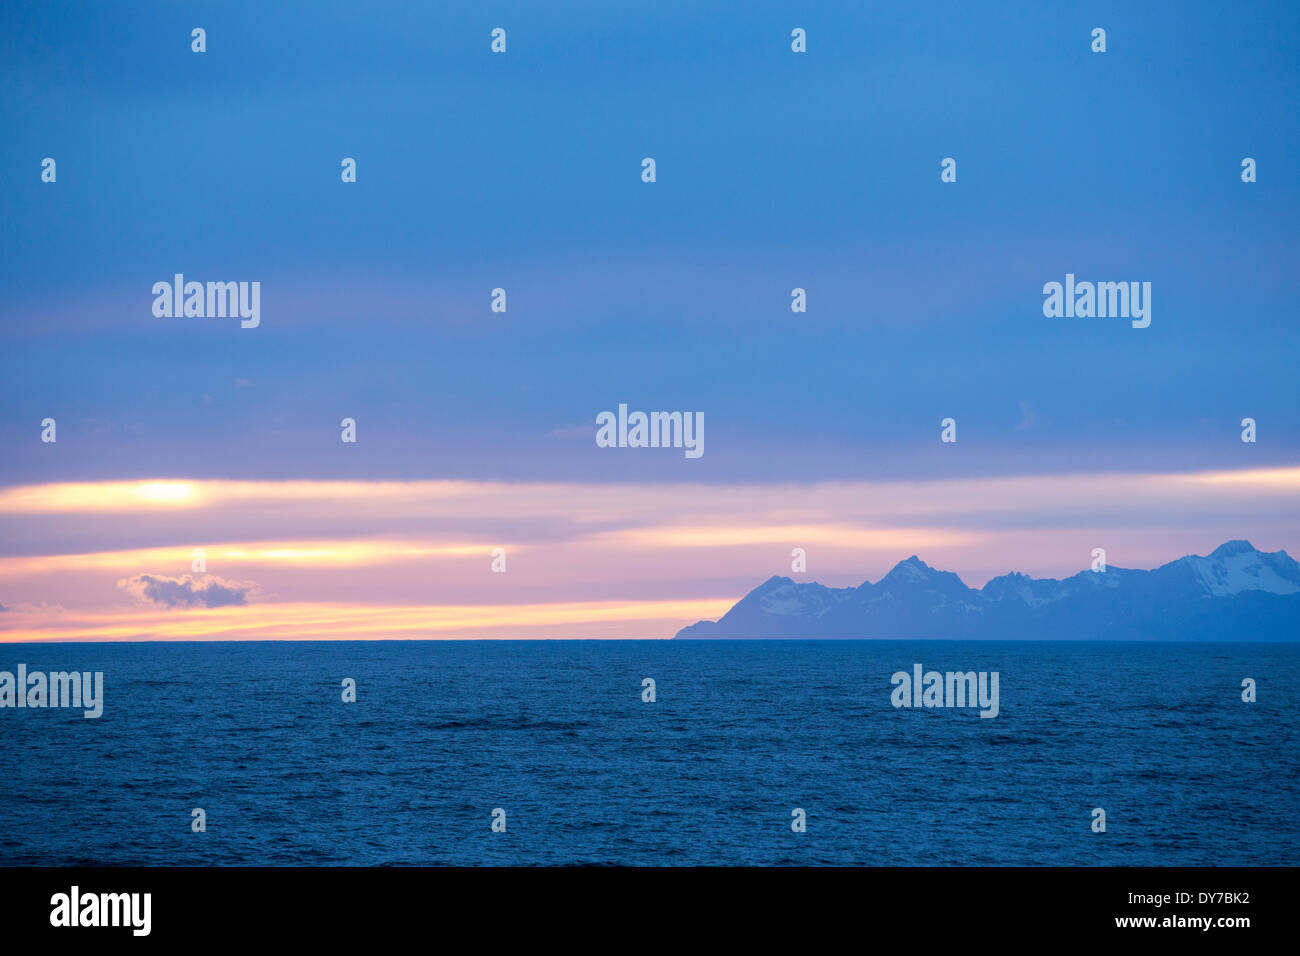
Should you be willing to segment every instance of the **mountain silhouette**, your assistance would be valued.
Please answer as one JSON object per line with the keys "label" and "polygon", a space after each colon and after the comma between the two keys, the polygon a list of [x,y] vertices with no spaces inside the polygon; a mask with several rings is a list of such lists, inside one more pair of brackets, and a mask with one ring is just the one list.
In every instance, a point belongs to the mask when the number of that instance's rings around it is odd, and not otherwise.
{"label": "mountain silhouette", "polygon": [[996,577],[979,589],[968,588],[955,573],[933,569],[914,555],[900,562],[878,583],[837,589],[776,575],[750,592],[717,621],[702,621],[678,631],[677,639],[990,639],[1300,641],[1300,564],[1285,552],[1258,552],[1247,540],[1228,541],[1206,557],[1189,555],[1150,571],[1107,567],[1105,571],[1086,570],[1064,580],[1036,579],[1016,572]]}

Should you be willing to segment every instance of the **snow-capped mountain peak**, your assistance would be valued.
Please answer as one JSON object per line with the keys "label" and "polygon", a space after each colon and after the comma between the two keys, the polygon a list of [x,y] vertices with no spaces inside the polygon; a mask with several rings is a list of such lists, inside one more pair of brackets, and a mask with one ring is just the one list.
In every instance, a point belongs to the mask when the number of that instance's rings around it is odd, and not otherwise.
{"label": "snow-capped mountain peak", "polygon": [[1282,595],[1300,592],[1300,565],[1284,551],[1272,553],[1259,552],[1247,541],[1228,541],[1206,557],[1192,555],[1180,559],[1180,563],[1190,568],[1207,594],[1216,597],[1225,597],[1248,591],[1259,591]]}

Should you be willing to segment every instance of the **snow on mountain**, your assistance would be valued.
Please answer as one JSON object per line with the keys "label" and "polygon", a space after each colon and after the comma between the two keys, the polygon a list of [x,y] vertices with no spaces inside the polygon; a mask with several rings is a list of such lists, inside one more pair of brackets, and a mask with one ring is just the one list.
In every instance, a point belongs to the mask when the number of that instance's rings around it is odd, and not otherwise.
{"label": "snow on mountain", "polygon": [[821,617],[849,597],[847,589],[833,589],[818,585],[801,585],[786,577],[773,577],[751,595],[758,598],[758,607],[765,614],[775,616],[794,616]]}
{"label": "snow on mountain", "polygon": [[1282,595],[1300,592],[1300,566],[1283,551],[1272,553],[1257,552],[1248,541],[1229,541],[1206,557],[1188,556],[1176,561],[1192,569],[1210,596],[1223,597],[1247,591],[1261,591]]}

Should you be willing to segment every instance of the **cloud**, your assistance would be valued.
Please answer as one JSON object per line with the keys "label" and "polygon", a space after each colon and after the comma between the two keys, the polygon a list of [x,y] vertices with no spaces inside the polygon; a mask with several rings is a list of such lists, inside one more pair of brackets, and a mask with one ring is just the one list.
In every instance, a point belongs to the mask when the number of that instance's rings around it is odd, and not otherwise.
{"label": "cloud", "polygon": [[506,605],[414,605],[259,602],[246,608],[199,608],[182,615],[154,607],[70,612],[58,616],[33,614],[19,620],[15,630],[0,631],[0,643],[33,641],[178,640],[345,640],[455,638],[537,639],[544,638],[668,638],[686,623],[723,616],[737,598],[731,593],[724,597],[700,599],[568,601]]}
{"label": "cloud", "polygon": [[1021,417],[1020,421],[1016,424],[1015,429],[1019,431],[1027,430],[1031,428],[1035,425],[1037,418],[1035,411],[1025,401],[1021,400],[1019,406]]}
{"label": "cloud", "polygon": [[[1180,473],[1070,473],[935,481],[712,484],[686,482],[244,481],[150,478],[0,488],[0,590],[14,602],[0,618],[0,641],[62,639],[76,634],[72,614],[109,614],[93,631],[99,640],[136,639],[148,633],[183,641],[212,635],[219,616],[222,633],[279,638],[323,636],[326,622],[311,607],[354,606],[356,618],[330,627],[333,635],[354,640],[379,607],[434,606],[443,612],[410,612],[410,627],[384,626],[385,633],[445,636],[665,637],[709,613],[677,613],[679,602],[719,600],[723,610],[772,574],[790,574],[793,548],[806,549],[810,579],[835,588],[878,580],[911,553],[975,586],[1010,570],[1059,579],[1088,567],[1098,545],[1117,567],[1155,567],[1188,554],[1206,554],[1227,539],[1248,538],[1264,550],[1298,552],[1299,523],[1277,517],[1300,514],[1300,461],[1288,467]],[[675,606],[643,607],[634,620],[595,619],[568,606],[611,600],[629,608],[666,600]],[[545,614],[546,627],[500,609],[505,601],[572,612],[568,627]],[[509,574],[490,573],[490,554],[497,545],[509,551]],[[190,573],[195,545],[202,544],[211,574]],[[301,616],[274,618],[270,608],[293,602]],[[41,601],[67,606],[67,613],[38,611]]]}
{"label": "cloud", "polygon": [[564,425],[553,429],[547,433],[547,437],[562,439],[571,439],[592,438],[596,432],[596,427],[594,422]]}
{"label": "cloud", "polygon": [[227,581],[214,576],[206,576],[199,580],[187,574],[178,578],[147,574],[140,574],[118,581],[118,587],[125,589],[141,602],[170,608],[199,606],[210,608],[248,604],[247,597],[257,591],[257,585],[252,582]]}
{"label": "cloud", "polygon": [[4,612],[8,610],[8,608],[2,604],[0,604],[0,612]]}

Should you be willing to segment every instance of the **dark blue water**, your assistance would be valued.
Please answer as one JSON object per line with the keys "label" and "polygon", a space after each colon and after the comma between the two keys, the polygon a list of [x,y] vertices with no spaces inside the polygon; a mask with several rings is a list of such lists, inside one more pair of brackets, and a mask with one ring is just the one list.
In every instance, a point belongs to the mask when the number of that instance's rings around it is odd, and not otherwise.
{"label": "dark blue water", "polygon": [[[876,642],[591,642],[11,645],[0,647],[0,670],[103,670],[105,711],[98,721],[67,710],[0,709],[0,864],[1038,864],[1275,865],[1300,863],[1300,645],[1231,645]],[[894,709],[889,675],[916,662],[938,670],[1000,671],[1000,716],[982,720],[974,709]],[[507,832],[492,833],[489,816],[496,806],[506,810]],[[340,681],[356,678],[358,702],[342,704]],[[1258,702],[1241,702],[1242,677],[1258,681]],[[1107,833],[1090,831],[1092,808],[1107,810]],[[191,833],[191,809],[207,811],[207,833]],[[640,700],[644,676],[657,681],[657,702]],[[794,807],[807,812],[807,833],[791,832]]]}

